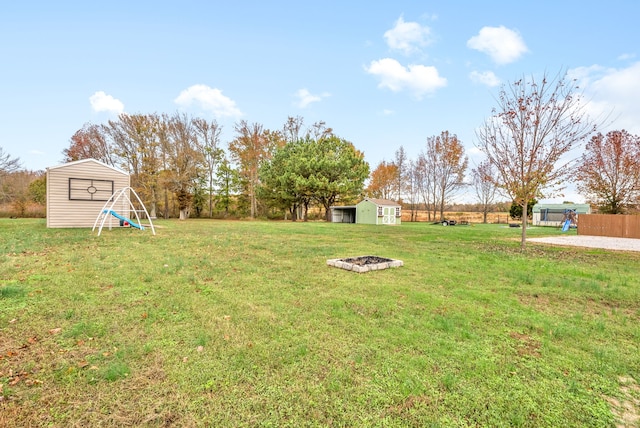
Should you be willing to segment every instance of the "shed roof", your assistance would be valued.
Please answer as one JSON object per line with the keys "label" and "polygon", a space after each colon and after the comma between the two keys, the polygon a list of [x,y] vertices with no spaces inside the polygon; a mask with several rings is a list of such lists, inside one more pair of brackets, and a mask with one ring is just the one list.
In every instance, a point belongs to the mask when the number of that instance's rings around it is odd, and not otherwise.
{"label": "shed roof", "polygon": [[556,210],[565,210],[569,209],[584,213],[589,212],[591,208],[589,204],[554,204],[538,203],[533,206],[533,212],[539,212],[543,209]]}
{"label": "shed roof", "polygon": [[396,207],[401,205],[397,203],[397,202],[389,200],[384,199],[372,198],[365,198],[364,201],[369,201],[379,206],[392,206]]}
{"label": "shed roof", "polygon": [[92,158],[84,159],[75,161],[46,168],[48,171],[52,170],[85,163],[95,163],[110,169],[121,174],[126,175],[130,175],[128,173],[118,168]]}

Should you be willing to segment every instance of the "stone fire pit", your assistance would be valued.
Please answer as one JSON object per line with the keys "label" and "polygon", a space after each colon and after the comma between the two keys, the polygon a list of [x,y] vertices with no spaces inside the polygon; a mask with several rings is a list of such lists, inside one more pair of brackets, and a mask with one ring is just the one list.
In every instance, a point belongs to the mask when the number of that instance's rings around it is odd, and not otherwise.
{"label": "stone fire pit", "polygon": [[362,273],[374,270],[379,270],[403,266],[403,261],[380,257],[378,256],[360,256],[356,257],[339,259],[331,259],[327,260],[327,265],[355,272]]}

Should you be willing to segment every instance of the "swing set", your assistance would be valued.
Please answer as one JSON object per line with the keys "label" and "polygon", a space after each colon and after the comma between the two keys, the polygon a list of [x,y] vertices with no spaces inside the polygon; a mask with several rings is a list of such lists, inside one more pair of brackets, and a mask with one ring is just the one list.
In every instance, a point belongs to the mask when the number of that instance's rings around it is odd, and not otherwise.
{"label": "swing set", "polygon": [[[98,228],[97,236],[100,235],[105,224],[108,219],[108,229],[112,230],[112,219],[117,219],[120,227],[133,227],[143,231],[148,226],[151,230],[153,235],[155,235],[155,228],[147,210],[143,203],[133,188],[126,187],[113,194],[103,207],[95,220],[92,232]],[[140,214],[144,213],[149,222],[149,225],[143,225],[140,220]],[[128,216],[123,215],[115,210],[116,207],[129,212]],[[141,209],[136,209],[130,195],[133,195]],[[135,216],[135,220],[131,219]]]}

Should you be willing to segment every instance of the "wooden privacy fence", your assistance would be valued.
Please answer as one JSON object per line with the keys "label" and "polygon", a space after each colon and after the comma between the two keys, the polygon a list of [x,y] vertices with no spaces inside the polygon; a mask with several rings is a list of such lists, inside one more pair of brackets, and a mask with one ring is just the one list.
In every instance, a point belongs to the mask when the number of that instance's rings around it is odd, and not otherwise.
{"label": "wooden privacy fence", "polygon": [[578,235],[606,236],[611,237],[633,238],[640,239],[640,215],[623,215],[601,214],[580,214],[578,220]]}

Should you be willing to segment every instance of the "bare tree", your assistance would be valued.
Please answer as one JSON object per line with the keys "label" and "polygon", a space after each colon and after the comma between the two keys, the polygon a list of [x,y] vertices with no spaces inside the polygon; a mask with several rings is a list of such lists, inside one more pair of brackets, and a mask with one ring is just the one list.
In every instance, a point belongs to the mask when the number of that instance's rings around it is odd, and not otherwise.
{"label": "bare tree", "polygon": [[[550,81],[545,74],[539,82],[533,76],[528,80],[524,78],[503,86],[497,99],[498,105],[477,132],[478,148],[486,155],[488,160],[497,170],[496,185],[502,189],[527,212],[527,205],[530,200],[552,195],[553,190],[559,188],[571,170],[572,162],[568,160],[567,153],[596,129],[586,115],[574,81],[567,81],[566,75],[559,75]],[[523,215],[522,224],[521,249],[526,248],[526,235],[527,217]]]}
{"label": "bare tree", "polygon": [[396,199],[399,203],[402,199],[404,194],[405,188],[405,184],[408,179],[407,162],[408,162],[406,153],[403,146],[400,146],[398,150],[395,152],[395,156],[394,163],[397,169],[396,179],[397,183],[396,186],[396,190],[397,194]]}
{"label": "bare tree", "polygon": [[479,164],[476,168],[472,170],[472,178],[474,190],[483,215],[483,223],[487,224],[487,218],[489,211],[494,205],[495,200],[498,193],[498,188],[496,185],[496,173],[494,168],[489,161],[485,160]]}
{"label": "bare tree", "polygon": [[295,117],[289,116],[286,122],[283,127],[283,135],[287,143],[296,142],[301,138],[301,132],[304,120],[300,115]]}
{"label": "bare tree", "polygon": [[408,164],[406,184],[405,188],[407,193],[410,212],[410,221],[416,221],[418,202],[419,204],[419,190],[420,174],[417,168],[417,163],[410,159],[409,158]]}
{"label": "bare tree", "polygon": [[13,194],[15,193],[10,184],[8,179],[13,174],[20,169],[21,166],[19,158],[13,158],[8,152],[7,154],[1,146],[0,148],[0,202],[4,202],[11,199]]}
{"label": "bare tree", "polygon": [[204,156],[205,165],[207,174],[209,203],[209,217],[213,217],[213,199],[214,197],[213,190],[217,165],[221,162],[223,152],[219,145],[222,128],[215,119],[210,122],[201,118],[193,118],[193,124],[196,133],[197,143]]}
{"label": "bare tree", "polygon": [[21,166],[19,158],[12,158],[8,152],[7,154],[1,146],[0,148],[0,176],[13,172],[17,171]]}
{"label": "bare tree", "polygon": [[414,176],[417,189],[417,194],[422,198],[427,214],[427,220],[432,221],[432,213],[435,209],[436,205],[434,201],[436,192],[435,181],[435,169],[431,167],[432,161],[424,151],[419,154],[414,166]]}
{"label": "bare tree", "polygon": [[444,207],[453,193],[464,185],[464,173],[468,164],[468,159],[464,152],[464,147],[455,134],[451,134],[447,131],[443,131],[439,136],[432,136],[427,139],[427,145],[425,154],[426,168],[431,177],[431,190],[434,218],[438,209],[439,210],[440,220],[444,220]]}
{"label": "bare tree", "polygon": [[306,137],[318,141],[325,139],[333,135],[333,128],[327,127],[325,121],[317,121],[319,122],[314,122],[311,126],[307,131]]}

